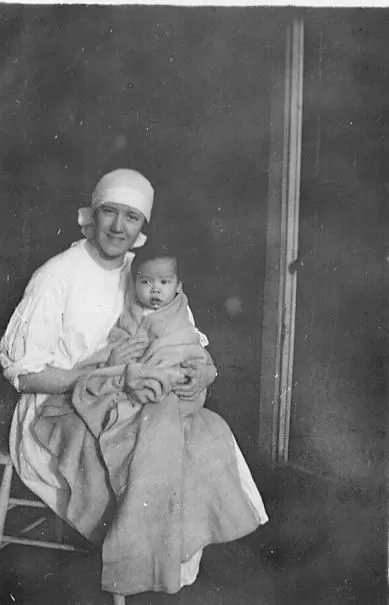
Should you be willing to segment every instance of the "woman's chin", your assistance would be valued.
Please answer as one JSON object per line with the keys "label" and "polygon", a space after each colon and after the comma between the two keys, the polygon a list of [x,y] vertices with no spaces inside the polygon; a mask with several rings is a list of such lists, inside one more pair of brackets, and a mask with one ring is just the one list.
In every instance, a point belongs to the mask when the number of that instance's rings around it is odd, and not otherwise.
{"label": "woman's chin", "polygon": [[117,241],[112,240],[107,238],[106,241],[102,242],[100,246],[100,249],[103,255],[108,259],[115,259],[124,256],[130,248],[129,242],[123,240]]}

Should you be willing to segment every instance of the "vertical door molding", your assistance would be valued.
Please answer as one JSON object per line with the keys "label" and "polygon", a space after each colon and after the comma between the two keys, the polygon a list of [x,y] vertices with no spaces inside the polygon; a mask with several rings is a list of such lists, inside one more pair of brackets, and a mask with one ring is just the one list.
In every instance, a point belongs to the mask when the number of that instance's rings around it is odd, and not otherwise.
{"label": "vertical door molding", "polygon": [[290,413],[293,373],[293,359],[296,292],[296,270],[299,265],[298,256],[298,237],[302,123],[304,25],[302,18],[296,18],[286,29],[284,63],[274,65],[272,83],[271,132],[265,277],[264,294],[264,311],[261,366],[260,406],[259,415],[259,443],[260,455],[268,462],[287,461],[288,455]]}

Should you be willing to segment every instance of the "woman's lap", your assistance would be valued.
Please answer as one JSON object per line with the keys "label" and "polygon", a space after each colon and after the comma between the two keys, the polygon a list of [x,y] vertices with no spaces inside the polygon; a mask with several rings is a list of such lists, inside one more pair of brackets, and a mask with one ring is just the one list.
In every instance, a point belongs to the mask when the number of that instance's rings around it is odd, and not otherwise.
{"label": "woman's lap", "polygon": [[[264,523],[267,519],[263,504],[244,459],[228,426],[221,417],[207,410],[203,410],[193,419],[186,418],[182,424],[184,449],[188,454],[181,472],[186,475],[184,500],[182,504],[185,510],[183,535],[187,534],[177,559],[175,589],[194,581],[197,575],[202,549],[207,543],[229,540],[254,530],[258,523]],[[61,516],[88,538],[98,542],[104,539],[106,528],[116,524],[116,534],[121,535],[122,528],[113,514],[115,498],[108,477],[107,468],[103,461],[99,441],[94,437],[66,398],[56,398],[47,402],[47,406],[41,408],[38,420],[29,417],[29,432],[25,430],[18,436],[27,452],[39,453],[35,477],[23,475],[24,465],[21,475],[26,484],[30,487]],[[214,534],[214,528],[204,523],[210,509],[216,514],[227,504],[224,532]],[[44,462],[49,467],[53,480],[39,483],[41,466]],[[230,535],[230,518],[243,518],[238,535]],[[117,435],[126,441],[125,420],[111,443],[117,446]],[[123,593],[134,594],[124,581]],[[211,491],[204,487],[210,481],[215,485]],[[105,435],[105,444],[110,442],[109,430]],[[199,512],[199,500],[205,503]],[[147,433],[144,448],[147,456]],[[225,469],[235,467],[232,474]],[[126,526],[129,517],[125,509]],[[219,519],[216,525],[219,531]],[[66,492],[65,486],[71,487]]]}

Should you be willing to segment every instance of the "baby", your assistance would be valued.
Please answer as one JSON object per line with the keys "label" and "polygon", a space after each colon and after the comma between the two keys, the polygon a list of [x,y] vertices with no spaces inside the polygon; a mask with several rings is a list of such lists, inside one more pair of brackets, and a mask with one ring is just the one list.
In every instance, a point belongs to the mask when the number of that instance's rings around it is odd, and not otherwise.
{"label": "baby", "polygon": [[173,300],[182,290],[182,283],[178,276],[178,261],[176,257],[172,256],[164,256],[152,254],[150,258],[142,259],[142,257],[134,259],[132,271],[134,276],[135,286],[135,292],[137,301],[143,308],[143,316],[157,310],[170,304]]}
{"label": "baby", "polygon": [[177,256],[165,247],[146,246],[136,255],[131,268],[132,278],[129,283],[123,312],[116,327],[110,332],[110,342],[113,347],[124,340],[133,339],[143,340],[146,344],[145,352],[135,362],[145,364],[149,363],[168,372],[172,387],[176,384],[184,384],[190,381],[190,360],[194,358],[199,359],[198,351],[209,342],[195,327],[193,317],[188,306],[188,302],[182,288],[179,264]]}

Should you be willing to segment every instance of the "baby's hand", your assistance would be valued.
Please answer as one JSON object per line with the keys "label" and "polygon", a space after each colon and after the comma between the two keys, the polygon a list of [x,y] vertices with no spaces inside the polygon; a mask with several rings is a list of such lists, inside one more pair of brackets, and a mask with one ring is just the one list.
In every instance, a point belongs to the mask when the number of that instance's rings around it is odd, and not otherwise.
{"label": "baby's hand", "polygon": [[113,366],[131,363],[137,361],[143,354],[148,344],[144,338],[134,339],[128,339],[120,342],[113,348],[107,364]]}
{"label": "baby's hand", "polygon": [[191,378],[187,373],[183,372],[180,373],[180,377],[175,383],[176,385],[180,384],[181,385],[187,384],[190,382]]}
{"label": "baby's hand", "polygon": [[[180,367],[181,368],[175,367],[174,368],[174,373],[171,377],[171,381],[173,389],[174,390],[177,385],[183,385],[187,384],[190,380],[190,378],[184,368]],[[173,369],[169,369],[169,372],[172,374]]]}
{"label": "baby's hand", "polygon": [[173,391],[177,384],[178,385],[186,384],[186,382],[187,378],[183,369],[177,366],[166,368],[165,367],[165,371],[169,377],[169,381]]}

